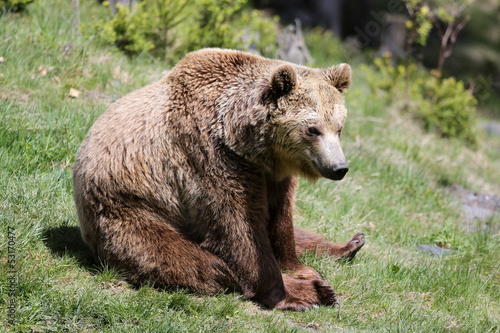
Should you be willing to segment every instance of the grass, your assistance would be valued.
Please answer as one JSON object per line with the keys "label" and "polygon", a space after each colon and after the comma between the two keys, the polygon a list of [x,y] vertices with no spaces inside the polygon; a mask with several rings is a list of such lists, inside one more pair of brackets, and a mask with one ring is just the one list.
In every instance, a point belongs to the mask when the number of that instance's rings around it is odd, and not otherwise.
{"label": "grass", "polygon": [[[497,138],[483,134],[479,150],[472,151],[453,141],[444,140],[422,132],[413,122],[376,100],[372,100],[358,66],[354,65],[354,84],[347,96],[349,115],[342,139],[350,167],[349,175],[341,182],[321,180],[313,185],[302,180],[297,199],[296,224],[318,232],[333,240],[346,240],[356,232],[364,231],[368,242],[352,263],[348,264],[307,254],[302,260],[316,269],[336,288],[342,306],[340,319],[337,308],[322,307],[301,313],[265,310],[235,294],[201,298],[182,291],[160,291],[147,286],[137,289],[122,281],[120,272],[94,261],[80,236],[72,195],[71,166],[78,148],[90,126],[114,99],[160,78],[165,68],[162,62],[146,55],[130,59],[72,31],[71,5],[59,0],[46,0],[30,5],[28,13],[0,16],[0,55],[6,59],[0,66],[0,261],[2,268],[0,288],[0,331],[9,329],[15,332],[135,332],[182,331],[259,332],[352,331],[399,332],[410,331],[433,332],[500,332],[500,217],[491,218],[492,232],[467,232],[460,208],[445,191],[445,186],[457,183],[471,190],[500,195],[500,142]],[[8,249],[9,229],[15,230],[16,298],[9,297]],[[449,256],[433,257],[415,250],[417,245],[441,243],[459,252]],[[91,2],[81,2],[82,23],[101,9]],[[15,325],[7,324],[8,305],[13,298],[15,302]],[[79,89],[79,98],[68,97],[69,88]]]}

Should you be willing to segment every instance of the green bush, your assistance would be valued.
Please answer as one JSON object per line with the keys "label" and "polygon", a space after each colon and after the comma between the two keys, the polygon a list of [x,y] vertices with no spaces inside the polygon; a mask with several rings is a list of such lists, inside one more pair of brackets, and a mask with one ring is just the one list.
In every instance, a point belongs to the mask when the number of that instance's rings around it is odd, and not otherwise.
{"label": "green bush", "polygon": [[420,117],[426,130],[434,131],[445,137],[461,139],[473,146],[477,144],[477,139],[475,131],[475,118],[477,99],[465,89],[462,81],[458,81],[453,77],[441,79],[434,77],[420,80],[416,85],[421,88],[418,96],[421,100],[418,108]]}
{"label": "green bush", "polygon": [[374,62],[377,71],[371,71],[365,65],[366,76],[373,93],[382,96],[388,104],[397,101],[405,101],[401,108],[410,112],[419,120],[427,131],[431,131],[447,138],[457,138],[474,147],[477,143],[476,128],[476,107],[477,101],[473,95],[465,89],[463,82],[452,77],[443,79],[424,69],[420,69],[414,64],[408,65],[408,73],[410,80],[408,96],[404,96],[405,86],[404,79],[406,72],[404,65],[393,66],[391,62],[391,55],[387,54],[382,58],[377,58]]}
{"label": "green bush", "polygon": [[[189,42],[188,49],[193,50],[205,47],[213,47],[237,49],[246,49],[251,47],[262,54],[270,54],[274,51],[276,43],[277,29],[277,17],[271,18],[265,17],[261,11],[256,10],[252,10],[247,7],[247,0],[196,0],[196,10],[195,21],[188,33]],[[245,35],[247,40],[243,41]]]}
{"label": "green bush", "polygon": [[34,1],[35,0],[0,0],[0,14],[5,11],[11,11],[16,12],[23,11],[26,7],[26,6]]}
{"label": "green bush", "polygon": [[[94,22],[91,34],[95,34],[104,42],[117,47],[122,51],[130,55],[146,52],[151,52],[156,55],[160,55],[164,56],[174,40],[173,29],[182,22],[187,14],[185,10],[187,6],[193,3],[193,1],[176,0],[172,1],[166,0],[152,0],[148,1],[142,1],[132,8],[118,4],[116,14],[111,18],[107,17]],[[103,4],[109,5],[108,1]]]}
{"label": "green bush", "polygon": [[95,21],[91,27],[91,35],[96,35],[104,42],[115,46],[122,51],[130,55],[147,52],[151,52],[155,56],[165,57],[174,61],[189,51],[205,47],[215,47],[239,49],[247,49],[251,47],[263,54],[271,54],[275,49],[277,31],[276,18],[268,18],[263,16],[262,12],[247,8],[247,0],[150,0],[140,2],[132,8],[118,5],[117,12],[112,18],[108,17]]}
{"label": "green bush", "polygon": [[190,31],[189,36],[191,49],[201,48],[207,46],[216,47],[237,48],[239,43],[239,38],[242,34],[240,26],[233,26],[234,22],[238,22],[238,18],[241,14],[244,5],[247,0],[197,0],[198,16],[197,22]]}

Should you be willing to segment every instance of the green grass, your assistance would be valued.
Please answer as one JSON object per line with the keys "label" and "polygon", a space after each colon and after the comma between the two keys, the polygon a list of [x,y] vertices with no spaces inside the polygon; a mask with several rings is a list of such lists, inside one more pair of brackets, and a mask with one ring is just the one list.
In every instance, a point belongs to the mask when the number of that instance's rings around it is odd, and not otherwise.
{"label": "green grass", "polygon": [[[28,13],[0,16],[0,55],[6,59],[0,66],[0,262],[2,269],[0,284],[0,331],[7,330],[7,307],[11,299],[8,295],[8,228],[16,229],[16,323],[10,329],[16,332],[101,332],[217,331],[246,332],[335,332],[339,331],[494,332],[500,332],[500,217],[491,218],[492,232],[468,233],[459,207],[445,191],[445,186],[457,183],[471,190],[500,195],[500,141],[483,134],[479,150],[472,151],[455,142],[424,134],[413,122],[376,100],[372,100],[359,67],[354,64],[354,84],[347,96],[349,115],[342,140],[350,167],[349,175],[341,182],[321,180],[314,184],[301,181],[297,199],[296,224],[321,233],[330,239],[342,241],[361,231],[367,235],[367,244],[352,263],[347,264],[307,254],[302,260],[316,269],[336,288],[342,306],[340,320],[337,308],[322,307],[301,313],[265,310],[235,294],[201,298],[184,292],[159,291],[147,286],[137,289],[122,281],[120,272],[94,261],[80,236],[72,195],[72,164],[77,150],[89,127],[114,99],[160,78],[165,68],[162,61],[146,56],[130,59],[73,31],[70,2],[47,0],[31,5]],[[416,250],[417,244],[435,244],[440,242],[459,252],[450,256],[432,257]],[[101,10],[97,5],[82,1],[82,23]],[[79,89],[81,96],[75,99],[68,97],[69,88]],[[39,69],[41,65],[49,69],[45,76]],[[70,42],[71,52],[63,52]]]}

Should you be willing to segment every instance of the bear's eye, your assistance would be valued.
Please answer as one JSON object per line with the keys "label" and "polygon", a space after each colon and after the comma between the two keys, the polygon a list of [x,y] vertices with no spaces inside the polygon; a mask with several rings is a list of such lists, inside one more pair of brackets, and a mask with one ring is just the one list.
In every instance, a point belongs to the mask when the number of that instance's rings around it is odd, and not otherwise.
{"label": "bear's eye", "polygon": [[317,127],[316,126],[312,126],[307,129],[307,134],[310,136],[318,136],[322,135],[322,134],[321,130]]}

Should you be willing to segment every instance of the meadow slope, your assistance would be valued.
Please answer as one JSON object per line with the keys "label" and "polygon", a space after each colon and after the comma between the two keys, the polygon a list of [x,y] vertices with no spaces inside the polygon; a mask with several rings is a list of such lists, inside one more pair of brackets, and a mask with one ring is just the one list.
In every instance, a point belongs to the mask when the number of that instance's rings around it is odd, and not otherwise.
{"label": "meadow slope", "polygon": [[[93,260],[81,239],[72,194],[72,165],[78,148],[90,126],[113,100],[162,77],[167,68],[161,60],[145,55],[129,58],[88,38],[74,29],[70,1],[42,0],[30,6],[27,13],[0,16],[0,89],[0,307],[0,331],[29,332],[217,332],[407,332],[500,332],[500,216],[494,216],[485,221],[467,221],[456,200],[445,190],[455,183],[473,191],[500,195],[500,138],[482,133],[478,150],[470,150],[459,142],[445,140],[424,132],[408,117],[372,98],[359,64],[353,64],[354,78],[346,99],[349,114],[342,140],[351,171],[342,182],[321,180],[314,184],[301,180],[297,201],[296,224],[323,234],[329,239],[342,241],[361,231],[367,235],[366,245],[351,264],[308,255],[301,259],[320,272],[336,289],[341,305],[341,319],[337,308],[322,307],[301,313],[267,310],[234,294],[211,297],[197,297],[184,292],[155,290],[149,286],[133,288],[121,279],[119,272]],[[438,245],[457,251],[447,256],[432,256],[417,249],[419,244]],[[100,9],[96,3],[81,1],[81,21],[86,22]],[[70,97],[70,88],[78,91],[77,97]],[[9,312],[15,321],[9,326]],[[471,223],[480,228],[466,228]],[[15,296],[10,295],[11,287],[15,289]],[[330,59],[332,65],[341,59]]]}

